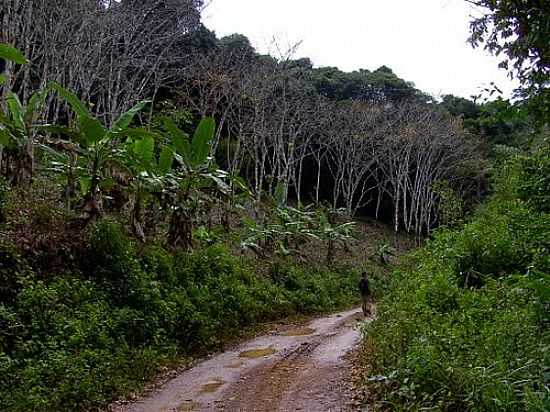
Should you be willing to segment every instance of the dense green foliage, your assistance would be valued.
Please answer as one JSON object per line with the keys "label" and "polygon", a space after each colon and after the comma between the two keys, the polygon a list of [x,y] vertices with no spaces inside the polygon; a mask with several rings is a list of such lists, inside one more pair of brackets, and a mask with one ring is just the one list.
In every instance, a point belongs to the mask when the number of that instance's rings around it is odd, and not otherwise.
{"label": "dense green foliage", "polygon": [[[544,411],[550,408],[549,376],[550,368],[550,334],[548,330],[550,294],[550,223],[547,173],[549,160],[548,149],[542,149],[531,157],[517,158],[505,162],[500,177],[508,182],[497,186],[501,190],[476,213],[472,220],[459,230],[440,230],[425,248],[413,255],[411,265],[398,270],[392,278],[388,293],[379,306],[379,317],[367,330],[366,349],[369,363],[370,385],[380,405],[392,409],[417,410],[423,408],[446,411]],[[509,183],[517,181],[519,175],[523,181],[518,194]]]}
{"label": "dense green foliage", "polygon": [[520,83],[519,95],[523,97],[530,97],[529,107],[533,115],[543,122],[547,122],[550,115],[550,90],[549,86],[550,74],[550,21],[548,17],[550,13],[550,3],[546,1],[534,0],[517,1],[513,0],[465,0],[479,7],[482,14],[474,18],[470,23],[471,32],[470,41],[473,46],[483,45],[485,49],[502,58],[500,67],[507,69]]}
{"label": "dense green foliage", "polygon": [[519,196],[534,208],[542,212],[550,213],[550,148],[547,144],[547,146],[538,151],[535,155],[523,158],[521,164],[521,171],[518,182],[518,186]]}
{"label": "dense green foliage", "polygon": [[46,279],[31,270],[11,247],[1,245],[0,279],[8,288],[1,287],[0,322],[0,410],[5,411],[70,411],[96,408],[122,394],[138,389],[158,372],[158,366],[179,358],[219,347],[225,339],[240,333],[243,327],[285,316],[330,310],[353,303],[357,273],[345,271],[340,273],[299,268],[289,263],[276,263],[266,275],[256,274],[248,261],[233,257],[221,246],[210,246],[194,253],[180,252],[172,255],[159,245],[138,246],[126,234],[121,226],[109,220],[101,220],[88,228],[87,244],[80,273],[51,276]]}

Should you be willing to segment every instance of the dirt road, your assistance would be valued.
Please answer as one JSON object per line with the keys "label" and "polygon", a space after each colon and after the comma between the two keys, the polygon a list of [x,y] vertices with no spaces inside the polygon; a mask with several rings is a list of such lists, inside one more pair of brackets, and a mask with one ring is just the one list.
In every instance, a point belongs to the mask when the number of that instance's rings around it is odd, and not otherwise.
{"label": "dirt road", "polygon": [[278,330],[245,343],[234,349],[216,355],[203,361],[162,386],[159,390],[139,401],[116,408],[116,412],[126,412],[241,411],[295,411],[328,412],[351,411],[350,360],[344,355],[356,346],[360,336],[359,327],[363,318],[360,310],[356,309],[313,320],[305,325],[284,327]]}

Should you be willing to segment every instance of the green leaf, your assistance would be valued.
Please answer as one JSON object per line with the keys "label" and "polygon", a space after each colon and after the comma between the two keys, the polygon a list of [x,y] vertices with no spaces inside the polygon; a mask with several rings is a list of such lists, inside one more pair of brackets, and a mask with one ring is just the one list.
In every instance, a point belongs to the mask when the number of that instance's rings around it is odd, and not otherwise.
{"label": "green leaf", "polygon": [[106,135],[107,131],[100,121],[90,116],[83,116],[79,118],[79,127],[82,134],[86,137],[86,141],[87,145],[91,145],[98,142]]}
{"label": "green leaf", "polygon": [[147,164],[150,164],[153,158],[154,152],[154,145],[155,141],[152,136],[146,136],[141,139],[135,141],[134,146],[134,152],[141,161]]}
{"label": "green leaf", "polygon": [[7,77],[5,75],[1,74],[0,75],[0,85],[5,84],[7,81]]}
{"label": "green leaf", "polygon": [[214,137],[216,125],[214,119],[210,117],[202,119],[197,128],[194,134],[192,142],[192,159],[195,165],[200,165],[205,163],[209,155],[212,141]]}
{"label": "green leaf", "polygon": [[26,121],[33,122],[34,116],[40,109],[44,104],[47,94],[47,90],[43,90],[33,94],[30,98],[28,102],[25,114]]}
{"label": "green leaf", "polygon": [[163,121],[164,126],[170,135],[175,150],[183,159],[188,165],[191,160],[191,149],[188,138],[188,135],[178,128],[176,124],[169,118],[164,118]]}
{"label": "green leaf", "polygon": [[89,191],[91,187],[91,181],[92,181],[91,177],[87,176],[83,176],[79,178],[79,184],[81,193],[83,196],[87,194]]}
{"label": "green leaf", "polygon": [[9,145],[10,141],[10,135],[7,130],[3,129],[0,129],[0,146],[4,146],[5,147]]}
{"label": "green leaf", "polygon": [[172,164],[174,159],[174,152],[172,148],[168,146],[163,146],[160,152],[159,161],[159,169],[162,174],[166,174],[169,173],[172,168]]}
{"label": "green leaf", "polygon": [[26,64],[29,62],[22,53],[17,49],[13,47],[6,44],[0,43],[0,58],[2,58],[13,62],[17,64]]}
{"label": "green leaf", "polygon": [[115,182],[113,178],[108,178],[101,180],[99,184],[99,188],[103,191],[109,192],[108,191],[112,190],[115,185]]}
{"label": "green leaf", "polygon": [[24,109],[17,95],[11,92],[9,92],[7,100],[7,104],[11,114],[13,120],[16,127],[21,130],[24,130],[25,126],[24,121]]}
{"label": "green leaf", "polygon": [[123,130],[128,128],[136,114],[143,110],[146,105],[152,101],[148,100],[145,100],[140,102],[130,109],[121,115],[114,124],[111,130],[117,133]]}
{"label": "green leaf", "polygon": [[71,107],[78,117],[92,117],[89,112],[85,105],[81,101],[74,93],[64,88],[60,85],[54,82],[50,82],[48,88],[57,92],[59,96],[63,98]]}

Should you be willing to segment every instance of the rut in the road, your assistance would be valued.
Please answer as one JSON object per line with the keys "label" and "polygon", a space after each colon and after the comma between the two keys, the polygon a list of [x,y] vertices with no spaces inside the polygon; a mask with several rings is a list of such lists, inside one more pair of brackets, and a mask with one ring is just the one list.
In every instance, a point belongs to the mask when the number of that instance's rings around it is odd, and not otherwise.
{"label": "rut in the road", "polygon": [[351,310],[315,320],[304,326],[289,330],[279,330],[255,339],[234,349],[214,356],[200,363],[164,385],[161,389],[138,402],[111,408],[117,412],[222,411],[325,411],[349,411],[351,398],[348,381],[350,368],[349,360],[345,355],[357,345],[360,336],[359,327],[363,318],[359,310]]}

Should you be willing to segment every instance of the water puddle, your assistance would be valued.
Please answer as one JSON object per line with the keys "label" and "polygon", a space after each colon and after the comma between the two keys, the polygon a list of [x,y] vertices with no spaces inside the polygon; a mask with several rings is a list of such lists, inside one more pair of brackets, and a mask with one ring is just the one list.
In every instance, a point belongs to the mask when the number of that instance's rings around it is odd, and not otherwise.
{"label": "water puddle", "polygon": [[259,358],[271,355],[277,352],[277,350],[271,347],[267,347],[269,348],[261,348],[244,351],[239,354],[239,357],[252,359]]}
{"label": "water puddle", "polygon": [[199,411],[201,406],[201,404],[194,402],[190,401],[192,402],[187,402],[179,406],[177,409],[178,412],[190,412]]}
{"label": "water puddle", "polygon": [[288,330],[281,333],[282,336],[305,336],[313,334],[316,330],[312,328],[304,327],[300,328],[297,328]]}
{"label": "water puddle", "polygon": [[220,387],[224,385],[225,381],[221,379],[217,378],[208,382],[201,387],[201,393],[203,394],[216,392]]}

